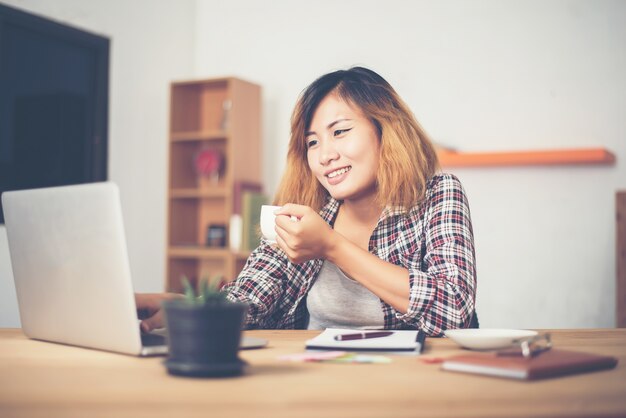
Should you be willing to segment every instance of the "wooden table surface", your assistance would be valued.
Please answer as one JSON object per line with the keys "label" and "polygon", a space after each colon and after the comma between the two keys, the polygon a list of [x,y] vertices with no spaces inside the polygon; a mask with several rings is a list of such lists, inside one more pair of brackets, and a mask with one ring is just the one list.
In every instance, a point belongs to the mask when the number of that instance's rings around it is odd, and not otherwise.
{"label": "wooden table surface", "polygon": [[318,333],[314,331],[248,331],[247,335],[270,339],[269,348],[241,351],[241,357],[249,363],[245,375],[236,378],[198,379],[174,377],[167,374],[160,358],[141,358],[30,340],[18,330],[0,330],[0,417],[85,417],[106,416],[159,417],[206,416],[217,417],[362,417],[517,416],[626,416],[626,329],[586,330],[550,330],[555,347],[616,356],[620,361],[616,369],[532,382],[518,381],[440,371],[438,364],[427,364],[423,359],[449,356],[465,352],[448,339],[429,339],[423,356],[391,356],[391,364],[346,364],[294,363],[277,360],[277,356],[304,352],[304,341]]}

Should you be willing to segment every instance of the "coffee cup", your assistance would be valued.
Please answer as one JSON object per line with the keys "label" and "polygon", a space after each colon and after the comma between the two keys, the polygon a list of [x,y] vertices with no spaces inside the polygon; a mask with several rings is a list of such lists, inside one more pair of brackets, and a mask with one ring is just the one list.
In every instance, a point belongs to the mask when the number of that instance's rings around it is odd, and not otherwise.
{"label": "coffee cup", "polygon": [[276,243],[277,234],[275,230],[275,220],[276,216],[274,212],[282,207],[279,206],[263,205],[261,208],[260,224],[262,236],[271,243]]}

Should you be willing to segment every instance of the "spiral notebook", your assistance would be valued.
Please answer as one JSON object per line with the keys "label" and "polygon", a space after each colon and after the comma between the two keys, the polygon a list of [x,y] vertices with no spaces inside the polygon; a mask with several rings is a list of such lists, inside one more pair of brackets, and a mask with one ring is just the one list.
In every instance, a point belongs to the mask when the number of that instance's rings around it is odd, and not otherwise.
{"label": "spiral notebook", "polygon": [[415,330],[402,330],[392,331],[388,336],[373,338],[355,339],[343,341],[338,341],[335,337],[342,335],[364,333],[372,332],[359,329],[350,329],[328,328],[314,338],[306,341],[306,348],[312,350],[332,350],[365,351],[404,352],[421,353],[424,345],[425,335],[423,332]]}

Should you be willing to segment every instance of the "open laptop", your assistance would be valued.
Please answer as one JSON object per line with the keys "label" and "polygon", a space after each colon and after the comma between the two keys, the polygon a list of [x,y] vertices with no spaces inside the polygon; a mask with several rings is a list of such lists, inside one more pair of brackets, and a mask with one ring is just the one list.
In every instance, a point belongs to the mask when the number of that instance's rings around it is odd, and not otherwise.
{"label": "open laptop", "polygon": [[[78,185],[7,192],[2,194],[5,222],[23,332],[30,338],[140,356],[167,354],[167,345],[163,335],[141,335],[133,292],[118,187],[112,182]],[[259,338],[242,337],[241,348],[258,348],[266,345],[267,341]]]}

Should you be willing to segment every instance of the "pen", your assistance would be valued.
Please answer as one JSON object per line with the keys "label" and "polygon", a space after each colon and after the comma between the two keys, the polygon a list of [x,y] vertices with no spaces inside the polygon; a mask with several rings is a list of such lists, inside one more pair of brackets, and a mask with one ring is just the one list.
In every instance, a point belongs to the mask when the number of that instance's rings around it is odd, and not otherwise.
{"label": "pen", "polygon": [[338,341],[356,340],[365,339],[376,338],[388,336],[394,333],[390,331],[381,331],[379,332],[366,332],[347,334],[343,334],[337,335],[333,338]]}

